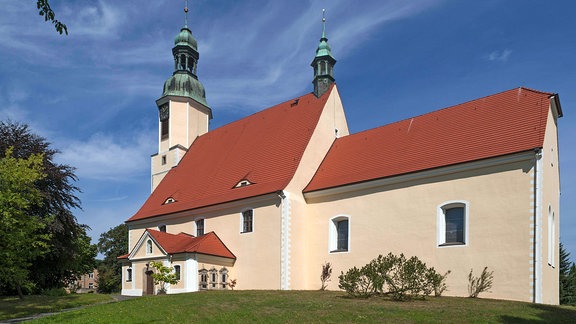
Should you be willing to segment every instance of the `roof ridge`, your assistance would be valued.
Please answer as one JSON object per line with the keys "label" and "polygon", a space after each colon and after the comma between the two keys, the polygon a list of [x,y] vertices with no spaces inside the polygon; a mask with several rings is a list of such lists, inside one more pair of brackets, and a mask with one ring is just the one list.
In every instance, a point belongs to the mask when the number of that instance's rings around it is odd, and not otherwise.
{"label": "roof ridge", "polygon": [[525,90],[539,94],[543,94],[545,95],[552,96],[555,94],[551,93],[537,90],[521,86],[521,87],[514,88],[496,93],[488,95],[456,104],[448,106],[421,114],[409,117],[386,124],[363,130],[356,133],[351,134],[339,138],[334,142],[335,144],[338,140],[353,136],[368,132],[370,132],[383,127],[387,127],[409,121],[418,118],[435,114],[444,111],[468,104],[474,102],[501,95],[509,92],[521,90]]}

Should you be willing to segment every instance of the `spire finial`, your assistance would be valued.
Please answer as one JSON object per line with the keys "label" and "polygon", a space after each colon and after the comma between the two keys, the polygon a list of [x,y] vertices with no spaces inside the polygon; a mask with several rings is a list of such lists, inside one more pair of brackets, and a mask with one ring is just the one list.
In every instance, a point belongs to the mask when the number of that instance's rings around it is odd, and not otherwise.
{"label": "spire finial", "polygon": [[324,8],[323,10],[323,16],[322,21],[323,27],[322,34],[322,38],[326,38],[325,29],[326,18],[325,15],[326,10]]}
{"label": "spire finial", "polygon": [[188,19],[188,0],[185,0],[185,5],[184,9],[185,17],[185,25],[183,26],[188,27],[187,25]]}

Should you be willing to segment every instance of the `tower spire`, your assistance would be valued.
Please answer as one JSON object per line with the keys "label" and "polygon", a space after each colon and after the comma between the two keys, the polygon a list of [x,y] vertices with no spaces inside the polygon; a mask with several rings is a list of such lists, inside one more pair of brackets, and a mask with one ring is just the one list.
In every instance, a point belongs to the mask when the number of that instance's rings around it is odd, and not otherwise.
{"label": "tower spire", "polygon": [[326,22],[325,9],[323,9],[322,26],[322,35],[314,58],[311,64],[314,70],[314,78],[312,82],[314,85],[314,94],[319,97],[326,92],[335,81],[333,71],[334,66],[336,62],[335,58],[332,56],[331,49],[328,43],[328,39],[326,36]]}
{"label": "tower spire", "polygon": [[185,8],[184,6],[185,20],[184,27],[188,28],[188,10],[189,12],[188,5],[188,0],[185,0]]}

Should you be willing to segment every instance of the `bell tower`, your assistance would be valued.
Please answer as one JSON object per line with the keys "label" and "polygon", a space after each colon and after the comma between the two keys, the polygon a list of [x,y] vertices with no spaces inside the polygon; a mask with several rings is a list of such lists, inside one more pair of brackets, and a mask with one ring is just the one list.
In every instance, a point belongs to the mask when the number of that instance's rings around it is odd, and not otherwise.
{"label": "bell tower", "polygon": [[331,49],[328,43],[328,39],[326,36],[326,30],[325,25],[326,21],[325,14],[325,10],[323,10],[322,27],[322,35],[314,58],[311,64],[314,70],[314,78],[312,82],[314,86],[314,93],[316,97],[322,96],[330,87],[334,82],[334,66],[336,62],[335,58],[332,56]]}
{"label": "bell tower", "polygon": [[175,38],[172,51],[174,59],[174,73],[165,81],[162,95],[156,102],[158,109],[158,153],[151,155],[151,186],[153,191],[169,170],[177,165],[195,139],[209,130],[209,122],[212,117],[212,112],[207,102],[204,87],[197,77],[197,65],[199,58],[197,42],[187,24],[188,7],[186,0],[185,13],[185,22],[179,33]]}

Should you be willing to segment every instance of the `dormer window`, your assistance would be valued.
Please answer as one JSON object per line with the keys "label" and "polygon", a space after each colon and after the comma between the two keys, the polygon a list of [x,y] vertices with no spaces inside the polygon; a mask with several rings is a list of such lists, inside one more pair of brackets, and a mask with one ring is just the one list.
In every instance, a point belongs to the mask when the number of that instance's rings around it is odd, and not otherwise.
{"label": "dormer window", "polygon": [[176,200],[172,197],[168,197],[170,198],[167,198],[163,204],[163,205],[170,204],[176,202]]}
{"label": "dormer window", "polygon": [[242,180],[236,184],[235,188],[238,188],[248,186],[252,184],[249,180],[245,179]]}

